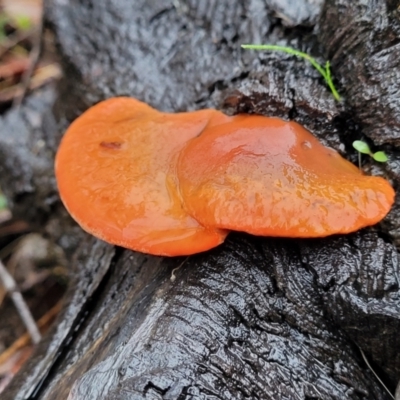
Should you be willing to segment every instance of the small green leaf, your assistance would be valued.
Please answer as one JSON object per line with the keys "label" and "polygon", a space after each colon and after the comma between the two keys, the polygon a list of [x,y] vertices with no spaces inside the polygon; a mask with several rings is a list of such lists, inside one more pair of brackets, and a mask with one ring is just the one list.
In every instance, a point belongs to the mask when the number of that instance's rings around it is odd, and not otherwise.
{"label": "small green leaf", "polygon": [[20,15],[13,18],[15,24],[17,28],[18,29],[24,31],[29,30],[32,26],[32,22],[30,18],[28,16],[24,15]]}
{"label": "small green leaf", "polygon": [[5,196],[1,194],[0,195],[0,211],[1,211],[7,208],[7,201]]}
{"label": "small green leaf", "polygon": [[353,142],[353,146],[359,153],[366,154],[370,155],[375,161],[380,162],[387,162],[388,158],[384,151],[379,151],[375,153],[372,153],[367,143],[363,141],[357,140]]}
{"label": "small green leaf", "polygon": [[373,156],[372,156],[375,161],[380,162],[387,162],[388,160],[388,158],[384,151],[379,151],[375,153],[374,152]]}
{"label": "small green leaf", "polygon": [[363,141],[357,140],[355,141],[354,141],[352,145],[358,152],[371,155],[371,151],[367,143]]}

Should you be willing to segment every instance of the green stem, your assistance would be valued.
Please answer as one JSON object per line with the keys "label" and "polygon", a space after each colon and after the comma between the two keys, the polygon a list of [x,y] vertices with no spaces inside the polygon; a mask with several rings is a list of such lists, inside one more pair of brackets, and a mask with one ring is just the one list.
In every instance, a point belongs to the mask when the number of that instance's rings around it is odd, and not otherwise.
{"label": "green stem", "polygon": [[241,47],[245,49],[260,50],[265,50],[280,51],[303,58],[310,62],[315,69],[322,75],[325,81],[331,90],[334,97],[337,101],[340,101],[340,96],[337,91],[334,85],[332,80],[329,61],[326,61],[325,68],[318,63],[315,59],[306,53],[296,50],[290,47],[281,46],[277,45],[241,45]]}

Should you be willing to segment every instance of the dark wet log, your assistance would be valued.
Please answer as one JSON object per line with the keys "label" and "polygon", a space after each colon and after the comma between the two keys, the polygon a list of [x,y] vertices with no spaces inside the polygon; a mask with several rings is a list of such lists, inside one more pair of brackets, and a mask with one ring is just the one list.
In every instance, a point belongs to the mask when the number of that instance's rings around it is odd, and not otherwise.
{"label": "dark wet log", "polygon": [[376,144],[389,143],[400,144],[400,11],[398,2],[389,0],[365,1],[326,0],[320,23],[320,39],[323,44],[346,94],[346,99],[354,110],[356,119],[363,127],[364,134],[373,139]]}
{"label": "dark wet log", "polygon": [[[7,399],[161,399],[219,398],[224,399],[385,399],[389,398],[363,361],[359,349],[363,350],[393,390],[400,371],[398,352],[400,320],[399,255],[388,233],[400,228],[393,214],[388,223],[350,235],[316,240],[258,238],[243,234],[231,234],[225,244],[209,252],[188,258],[171,282],[171,273],[184,259],[165,259],[114,248],[82,233],[68,218],[58,200],[51,165],[60,135],[70,121],[93,103],[113,95],[132,95],[162,110],[175,111],[214,107],[230,112],[249,112],[295,119],[309,127],[322,141],[355,159],[349,144],[360,133],[348,107],[336,104],[315,70],[304,62],[283,54],[264,54],[240,50],[239,43],[281,41],[318,55],[319,44],[310,27],[318,18],[320,1],[298,1],[301,13],[284,15],[286,1],[241,1],[233,6],[231,0],[210,1],[74,1],[54,0],[48,3],[47,19],[56,34],[66,77],[55,93],[51,88],[30,98],[19,112],[11,111],[0,124],[0,177],[2,186],[15,205],[15,212],[39,226],[71,254],[71,284],[58,322],[3,396]],[[384,174],[384,167],[374,167],[366,159],[365,168]],[[352,53],[354,64],[365,62],[356,51]],[[335,12],[335,4],[328,1],[324,13]],[[392,179],[397,179],[395,168],[388,166]],[[380,142],[391,142],[384,130]]]}

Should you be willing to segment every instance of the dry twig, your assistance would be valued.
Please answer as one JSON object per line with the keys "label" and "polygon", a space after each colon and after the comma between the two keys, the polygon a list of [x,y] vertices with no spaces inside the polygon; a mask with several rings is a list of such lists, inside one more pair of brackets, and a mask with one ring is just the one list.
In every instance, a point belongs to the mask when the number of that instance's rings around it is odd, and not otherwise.
{"label": "dry twig", "polygon": [[[14,354],[19,350],[26,346],[30,344],[30,337],[27,332],[20,337],[10,346],[2,353],[0,355],[0,365],[1,365]],[[52,307],[49,311],[38,320],[38,326],[42,332],[47,331],[50,324],[55,318],[61,310],[62,303],[61,299],[56,305]]]}
{"label": "dry twig", "polygon": [[22,295],[18,289],[14,279],[9,273],[2,262],[0,260],[0,278],[5,288],[10,295],[19,314],[32,339],[33,344],[37,344],[41,339],[41,335],[33,317],[27,305],[24,300]]}
{"label": "dry twig", "polygon": [[382,386],[386,391],[392,399],[396,399],[395,398],[391,392],[386,386],[376,373],[371,366],[362,349],[359,347],[362,357],[364,361],[368,367]]}

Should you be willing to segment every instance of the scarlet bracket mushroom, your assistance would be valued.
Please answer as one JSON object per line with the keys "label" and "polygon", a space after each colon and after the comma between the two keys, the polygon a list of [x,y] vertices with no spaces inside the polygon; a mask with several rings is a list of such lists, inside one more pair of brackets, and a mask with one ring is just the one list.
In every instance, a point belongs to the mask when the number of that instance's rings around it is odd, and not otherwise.
{"label": "scarlet bracket mushroom", "polygon": [[339,233],[349,233],[378,222],[389,212],[394,200],[394,190],[384,178],[363,175],[355,166],[343,158],[335,151],[322,145],[311,133],[297,123],[259,116],[238,116],[226,124],[207,130],[200,136],[189,141],[180,155],[178,166],[178,176],[181,192],[187,211],[202,224],[223,229],[244,231],[255,235],[285,237],[322,237]]}
{"label": "scarlet bracket mushroom", "polygon": [[214,110],[204,110],[191,113],[171,114],[160,113],[147,105],[134,99],[121,97],[107,100],[94,106],[73,122],[63,138],[56,157],[55,170],[61,199],[71,215],[86,231],[108,242],[145,253],[170,256],[191,254],[207,250],[218,245],[225,239],[227,232],[213,227],[203,227],[184,210],[178,191],[175,165],[176,156],[186,142],[200,133],[207,124],[212,126],[230,119]]}
{"label": "scarlet bracket mushroom", "polygon": [[320,237],[338,233],[347,233],[378,222],[386,215],[394,201],[394,191],[386,180],[376,177],[365,176],[353,165],[339,156],[336,152],[323,146],[306,130],[296,123],[268,117],[240,115],[229,117],[215,110],[207,110],[174,114],[162,113],[137,100],[128,98],[112,98],[91,108],[75,121],[66,132],[57,154],[55,168],[61,198],[69,212],[82,228],[105,241],[131,249],[157,255],[188,255],[207,250],[223,242],[229,230],[243,231],[258,235],[294,237]]}

